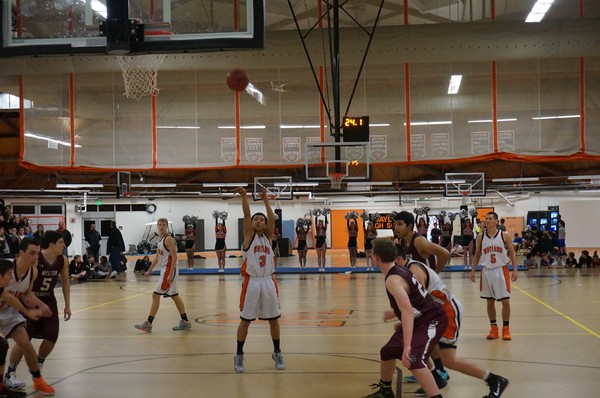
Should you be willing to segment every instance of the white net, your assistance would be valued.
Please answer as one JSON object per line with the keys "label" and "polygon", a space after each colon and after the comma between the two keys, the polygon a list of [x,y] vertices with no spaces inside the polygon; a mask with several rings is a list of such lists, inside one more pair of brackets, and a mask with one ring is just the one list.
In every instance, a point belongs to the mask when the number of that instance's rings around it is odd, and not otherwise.
{"label": "white net", "polygon": [[345,174],[341,173],[332,173],[327,177],[329,177],[331,184],[331,189],[335,189],[337,190],[341,189],[341,185],[344,177],[345,177]]}
{"label": "white net", "polygon": [[151,95],[156,96],[159,91],[157,84],[157,74],[158,68],[165,58],[165,54],[148,54],[150,55],[126,56],[116,56],[117,60],[121,68],[125,86],[125,91],[124,95],[130,98],[138,100],[143,96]]}

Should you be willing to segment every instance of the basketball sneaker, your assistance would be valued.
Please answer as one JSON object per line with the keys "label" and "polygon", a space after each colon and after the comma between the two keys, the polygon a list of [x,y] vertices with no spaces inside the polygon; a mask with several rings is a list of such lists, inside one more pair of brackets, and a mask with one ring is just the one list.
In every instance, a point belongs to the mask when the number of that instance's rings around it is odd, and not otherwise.
{"label": "basketball sneaker", "polygon": [[27,396],[27,392],[23,390],[10,390],[6,387],[0,383],[0,398],[22,398]]}
{"label": "basketball sneaker", "polygon": [[486,381],[490,389],[490,393],[482,398],[499,398],[508,385],[509,384],[509,380],[500,376],[490,373],[490,375]]}
{"label": "basketball sneaker", "polygon": [[505,340],[511,340],[512,338],[510,333],[509,326],[503,326],[502,333],[502,339]]}
{"label": "basketball sneaker", "polygon": [[20,390],[25,388],[26,384],[22,381],[17,378],[16,374],[17,373],[13,371],[13,372],[6,373],[4,377],[4,384],[8,389],[13,390]]}
{"label": "basketball sneaker", "polygon": [[272,355],[272,359],[274,360],[275,364],[275,368],[279,370],[284,370],[286,367],[281,352],[274,352]]}
{"label": "basketball sneaker", "polygon": [[33,388],[38,391],[43,395],[47,396],[51,396],[55,395],[55,391],[52,386],[46,383],[42,376],[38,377],[40,378],[33,378]]}
{"label": "basketball sneaker", "polygon": [[172,330],[176,331],[181,330],[189,330],[193,327],[192,326],[190,322],[187,322],[182,319],[183,320],[180,320],[179,324],[172,327]]}
{"label": "basketball sneaker", "polygon": [[[444,370],[444,371],[437,370],[437,371],[442,378],[446,381],[449,380],[450,377],[447,371]],[[415,377],[411,374],[412,375],[405,376],[404,379],[407,383],[415,383],[417,382]]]}
{"label": "basketball sneaker", "polygon": [[498,325],[491,325],[490,331],[486,338],[489,340],[496,339],[499,337]]}
{"label": "basketball sneaker", "polygon": [[245,372],[245,368],[243,362],[244,362],[244,358],[243,354],[236,354],[234,357],[234,371],[237,373],[243,373]]}
{"label": "basketball sneaker", "polygon": [[152,324],[151,324],[147,321],[146,321],[141,324],[135,325],[134,327],[139,330],[142,331],[149,333],[151,333],[152,329]]}
{"label": "basketball sneaker", "polygon": [[370,385],[371,390],[372,389],[376,389],[378,390],[369,395],[362,397],[365,398],[395,398],[395,396],[391,388],[391,386],[385,386],[380,382]]}

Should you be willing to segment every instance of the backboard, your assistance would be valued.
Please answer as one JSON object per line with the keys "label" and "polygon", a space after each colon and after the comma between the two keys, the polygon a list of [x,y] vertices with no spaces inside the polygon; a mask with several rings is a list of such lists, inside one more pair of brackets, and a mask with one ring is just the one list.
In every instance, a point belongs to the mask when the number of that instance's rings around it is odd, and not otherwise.
{"label": "backboard", "polygon": [[370,142],[327,142],[325,143],[307,143],[305,149],[305,176],[307,181],[331,181],[332,174],[337,173],[343,174],[343,180],[356,181],[368,181],[370,178]]}
{"label": "backboard", "polygon": [[111,44],[122,42],[127,45],[127,52],[133,55],[148,53],[175,53],[231,49],[264,48],[264,0],[214,1],[119,1],[95,0],[91,1],[64,1],[44,2],[44,7],[33,1],[2,1],[1,20],[1,41],[0,56],[94,54],[110,53]]}
{"label": "backboard", "polygon": [[477,172],[475,173],[445,173],[445,187],[444,196],[451,197],[486,197],[485,177],[485,173],[481,172]]}
{"label": "backboard", "polygon": [[293,200],[292,177],[290,176],[282,176],[280,177],[255,177],[252,195],[254,201],[261,200],[260,193],[264,187],[267,191],[267,195],[272,196],[277,200]]}

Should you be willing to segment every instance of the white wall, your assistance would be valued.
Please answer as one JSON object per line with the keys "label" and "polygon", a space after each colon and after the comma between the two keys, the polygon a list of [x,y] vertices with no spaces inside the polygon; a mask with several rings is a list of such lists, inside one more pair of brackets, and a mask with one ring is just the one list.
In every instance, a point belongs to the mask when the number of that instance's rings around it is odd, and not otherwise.
{"label": "white wall", "polygon": [[[469,207],[494,207],[500,217],[526,217],[528,211],[545,210],[550,206],[560,206],[560,212],[568,227],[567,246],[594,248],[600,247],[600,241],[596,221],[600,219],[600,194],[580,194],[573,192],[548,192],[536,194],[506,195],[512,206],[494,192],[488,192],[487,198],[470,198],[467,203]],[[210,199],[157,199],[152,201],[140,198],[103,200],[103,204],[122,203],[155,204],[158,208],[152,215],[145,212],[117,212],[116,217],[117,225],[121,227],[126,246],[139,243],[142,238],[146,222],[154,222],[161,217],[165,217],[174,223],[174,233],[184,233],[182,217],[187,214],[204,219],[205,225],[204,233],[206,250],[212,250],[215,244],[213,210],[228,211],[227,227],[228,231],[226,242],[228,249],[238,249],[238,218],[242,218],[241,200],[237,198],[225,200],[220,198]],[[428,197],[412,198],[405,195],[402,199],[402,207],[398,203],[398,194],[393,195],[373,197],[342,195],[320,200],[309,200],[304,197],[291,201],[272,202],[273,207],[281,206],[284,220],[296,220],[315,208],[348,209],[365,209],[372,212],[385,212],[403,210],[412,211],[417,207],[428,205],[433,215],[441,210],[458,212],[462,198]],[[73,242],[69,253],[82,253],[81,231],[82,227],[82,215],[74,211],[75,201],[67,201],[67,228],[74,233]],[[250,200],[251,212],[264,211],[263,202]],[[19,199],[11,202],[32,203],[32,200]],[[293,241],[294,237],[287,237]]]}

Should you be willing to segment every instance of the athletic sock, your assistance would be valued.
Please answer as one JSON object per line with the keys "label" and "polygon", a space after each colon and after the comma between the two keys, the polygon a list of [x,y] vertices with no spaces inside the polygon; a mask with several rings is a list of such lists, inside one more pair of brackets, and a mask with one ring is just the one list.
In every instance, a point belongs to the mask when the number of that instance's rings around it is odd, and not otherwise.
{"label": "athletic sock", "polygon": [[39,364],[43,364],[45,360],[45,358],[43,358],[38,355],[37,360]]}
{"label": "athletic sock", "polygon": [[486,369],[485,374],[483,378],[483,379],[486,383],[490,377],[491,375],[492,377],[492,373]]}
{"label": "athletic sock", "polygon": [[497,323],[495,319],[494,320],[490,320],[490,324],[492,325],[496,325],[497,327]]}
{"label": "athletic sock", "polygon": [[189,322],[188,318],[186,313],[182,313],[184,314],[180,314],[182,320],[186,321],[184,322]]}
{"label": "athletic sock", "polygon": [[243,347],[245,343],[245,341],[237,341],[237,349],[236,354],[238,355],[242,355],[244,354],[243,349]]}
{"label": "athletic sock", "polygon": [[445,369],[441,358],[435,358],[437,359],[433,359],[434,364],[436,369],[440,371],[444,371],[445,373]]}
{"label": "athletic sock", "polygon": [[40,370],[39,369],[36,371],[30,371],[31,375],[32,373],[33,378],[40,378],[41,376]]}
{"label": "athletic sock", "polygon": [[430,398],[442,398],[444,397],[440,394],[437,395]]}
{"label": "athletic sock", "polygon": [[387,381],[387,382],[380,379],[379,384],[380,382],[380,386],[384,389],[391,389],[391,387],[392,381]]}
{"label": "athletic sock", "polygon": [[508,328],[509,324],[509,321],[503,321],[503,326],[507,326]]}
{"label": "athletic sock", "polygon": [[9,362],[9,365],[6,371],[6,374],[8,374],[12,372],[15,372],[17,367],[17,364],[13,362]]}
{"label": "athletic sock", "polygon": [[147,319],[147,321],[151,324],[154,322],[152,321],[156,318],[153,316],[149,315]]}
{"label": "athletic sock", "polygon": [[280,341],[278,338],[277,340],[273,339],[274,352],[279,353],[277,352],[281,352],[280,345]]}

